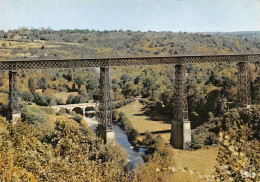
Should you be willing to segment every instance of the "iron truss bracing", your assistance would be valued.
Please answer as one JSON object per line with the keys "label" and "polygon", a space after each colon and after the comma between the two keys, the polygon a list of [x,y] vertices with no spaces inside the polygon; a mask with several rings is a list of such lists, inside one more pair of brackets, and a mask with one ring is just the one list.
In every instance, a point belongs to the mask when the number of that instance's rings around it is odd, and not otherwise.
{"label": "iron truss bracing", "polygon": [[100,83],[99,87],[100,91],[99,100],[99,109],[97,117],[98,121],[99,127],[103,128],[104,130],[108,130],[112,129],[112,115],[110,94],[110,90],[109,71],[109,67],[105,66],[107,67],[100,67]]}
{"label": "iron truss bracing", "polygon": [[17,71],[9,71],[9,108],[10,108],[12,113],[18,113],[20,112],[19,108],[18,93],[17,76]]}
{"label": "iron truss bracing", "polygon": [[183,64],[188,63],[186,64],[197,63],[220,63],[225,62],[229,63],[234,62],[260,62],[260,54],[247,54],[233,55],[206,55],[182,56],[160,57],[140,57],[118,58],[107,58],[85,59],[53,59],[45,60],[47,59],[32,60],[28,60],[0,61],[0,70],[8,70],[31,69],[38,69],[59,68],[67,68],[90,67],[115,66],[141,65],[147,65],[170,64]]}

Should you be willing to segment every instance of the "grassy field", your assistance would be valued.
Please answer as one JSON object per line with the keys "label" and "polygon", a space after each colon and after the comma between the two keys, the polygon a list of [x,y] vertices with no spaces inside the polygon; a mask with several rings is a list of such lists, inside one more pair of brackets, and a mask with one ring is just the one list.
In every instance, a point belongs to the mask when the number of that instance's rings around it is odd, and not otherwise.
{"label": "grassy field", "polygon": [[55,92],[55,97],[58,99],[62,99],[65,103],[66,101],[70,94],[71,95],[75,96],[79,93],[77,92],[57,92],[56,94]]}
{"label": "grassy field", "polygon": [[[144,113],[146,110],[145,106],[139,102],[139,100],[135,101],[122,107],[117,110],[120,112],[124,112],[129,120],[130,120],[133,126],[139,133],[152,132],[158,132],[168,130],[172,129],[171,128],[171,124],[170,124],[166,122],[170,119],[166,117],[161,115],[156,115],[156,116],[150,113],[146,115]],[[166,141],[170,141],[170,132],[166,133],[160,134]]]}

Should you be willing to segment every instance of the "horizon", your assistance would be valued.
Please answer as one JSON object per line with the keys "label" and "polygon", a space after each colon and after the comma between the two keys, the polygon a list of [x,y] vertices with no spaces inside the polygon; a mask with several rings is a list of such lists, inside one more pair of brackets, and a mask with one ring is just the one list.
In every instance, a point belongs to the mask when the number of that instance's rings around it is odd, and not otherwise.
{"label": "horizon", "polygon": [[108,31],[121,30],[126,31],[128,30],[146,32],[150,31],[154,32],[177,32],[202,33],[216,33],[233,32],[256,31],[260,31],[260,0],[193,0],[164,0],[159,2],[155,0],[134,0],[130,1],[124,0],[73,0],[19,0],[0,0],[0,30],[6,31],[26,27],[29,29],[51,28],[53,30],[71,30],[78,29],[83,30],[85,29],[99,31]]}
{"label": "horizon", "polygon": [[27,29],[31,31],[34,30],[45,30],[60,31],[65,30],[74,31],[78,30],[81,31],[85,31],[102,32],[122,32],[120,31],[125,32],[129,31],[134,32],[149,33],[147,32],[161,33],[165,32],[174,33],[215,33],[213,34],[222,33],[245,33],[260,32],[260,30],[250,30],[232,31],[214,31],[210,32],[204,31],[206,32],[200,31],[195,32],[183,31],[160,31],[146,30],[148,31],[135,30],[113,29],[109,30],[103,29],[105,30],[91,29],[85,28],[81,29],[75,28],[69,29],[54,29],[50,27],[41,27],[37,28],[31,27],[32,28],[24,27],[19,27],[17,28],[5,30],[4,29],[0,29],[0,31],[4,31],[5,32],[18,30],[23,29]]}

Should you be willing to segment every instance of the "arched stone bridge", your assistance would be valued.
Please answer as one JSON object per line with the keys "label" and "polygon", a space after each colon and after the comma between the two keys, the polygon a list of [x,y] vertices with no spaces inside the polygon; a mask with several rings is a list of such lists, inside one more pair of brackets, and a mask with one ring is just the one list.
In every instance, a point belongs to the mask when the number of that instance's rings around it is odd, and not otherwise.
{"label": "arched stone bridge", "polygon": [[64,108],[71,112],[72,111],[77,108],[80,108],[82,111],[84,117],[86,113],[86,108],[91,107],[95,108],[97,107],[97,103],[82,103],[78,104],[74,104],[60,105],[55,105],[50,107],[53,108],[55,110],[57,111],[55,112],[59,112],[61,108]]}

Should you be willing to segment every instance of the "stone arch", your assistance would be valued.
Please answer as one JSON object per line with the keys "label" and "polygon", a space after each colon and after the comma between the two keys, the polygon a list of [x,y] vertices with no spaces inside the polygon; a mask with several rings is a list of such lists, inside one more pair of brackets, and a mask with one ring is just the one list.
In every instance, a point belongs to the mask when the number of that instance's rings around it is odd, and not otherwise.
{"label": "stone arch", "polygon": [[80,107],[76,107],[71,110],[74,111],[78,114],[81,114],[83,117],[83,112],[84,112],[82,108]]}
{"label": "stone arch", "polygon": [[86,112],[85,116],[89,118],[91,118],[95,116],[96,114],[96,110],[94,106],[89,106],[85,108],[85,114]]}

